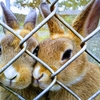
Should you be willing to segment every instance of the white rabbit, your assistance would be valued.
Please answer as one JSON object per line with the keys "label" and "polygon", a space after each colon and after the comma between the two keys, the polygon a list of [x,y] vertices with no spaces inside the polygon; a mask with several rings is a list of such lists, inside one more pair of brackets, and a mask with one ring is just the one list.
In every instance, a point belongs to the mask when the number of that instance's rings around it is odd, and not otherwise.
{"label": "white rabbit", "polygon": [[[56,71],[64,64],[74,55],[81,49],[80,45],[81,41],[75,34],[70,31],[66,34],[64,34],[64,32],[60,24],[56,18],[57,17],[53,17],[47,22],[50,32],[50,38],[46,39],[39,44],[38,57],[48,65],[55,71]],[[79,96],[82,100],[86,100],[99,90],[100,90],[100,67],[88,61],[86,53],[84,52],[66,68],[57,75],[57,80],[58,80],[68,87]],[[91,33],[97,26],[99,21],[100,11],[100,0],[91,0],[82,11],[75,19],[72,25],[72,27],[84,37],[85,36]],[[43,89],[47,88],[52,81],[51,75],[52,75],[50,71],[41,64],[38,61],[35,65],[33,72],[34,82],[33,81],[34,86],[39,87],[42,89]],[[71,94],[69,92],[62,88],[57,84],[55,84],[51,89],[49,92],[49,96],[50,100],[76,100],[76,98]],[[40,8],[44,17],[47,17],[51,12],[49,7],[47,3],[46,4],[45,2],[40,5]],[[100,100],[100,96],[99,96],[95,98],[97,99],[95,100]]]}
{"label": "white rabbit", "polygon": [[[40,89],[33,87],[32,82],[32,75],[33,67],[36,61],[30,56],[26,53],[23,53],[18,59],[3,72],[0,75],[0,82],[6,86],[11,88],[27,100],[31,100],[35,97],[40,93],[41,89]],[[4,22],[18,34],[23,37],[24,37],[30,32],[34,29],[36,22],[37,17],[36,10],[31,10],[29,14],[26,16],[23,29],[20,29],[18,23],[17,19],[16,18],[12,12],[8,9],[6,7],[2,1],[1,3],[1,7],[3,11],[4,17],[5,18]],[[0,68],[2,68],[13,58],[21,51],[21,49],[19,45],[20,41],[20,39],[19,39],[10,32],[7,29],[4,37],[3,37],[0,43]],[[1,87],[0,88],[0,100],[19,100],[16,96],[12,94],[7,90]],[[31,52],[35,53],[36,49],[35,49],[38,44],[38,42],[33,36],[29,38],[26,43],[27,43],[27,49]],[[44,96],[41,100],[43,100]]]}

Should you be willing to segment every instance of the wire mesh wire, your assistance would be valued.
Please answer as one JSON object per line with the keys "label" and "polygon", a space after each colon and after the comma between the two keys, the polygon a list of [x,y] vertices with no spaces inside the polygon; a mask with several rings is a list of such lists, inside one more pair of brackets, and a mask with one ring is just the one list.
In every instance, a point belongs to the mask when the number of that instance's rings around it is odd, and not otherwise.
{"label": "wire mesh wire", "polygon": [[[0,25],[1,25],[11,32],[17,37],[20,39],[20,45],[22,45],[23,43],[24,48],[9,62],[2,68],[0,70],[0,74],[5,70],[15,61],[25,52],[39,62],[45,66],[52,74],[51,78],[52,77],[54,78],[51,84],[44,90],[35,98],[32,99],[37,100],[40,98],[48,91],[53,87],[56,82],[58,84],[67,91],[71,93],[77,100],[81,100],[82,99],[71,90],[63,84],[56,79],[56,75],[58,74],[64,69],[78,57],[85,51],[86,52],[92,57],[99,63],[100,63],[100,59],[93,55],[94,54],[90,52],[87,48],[87,44],[86,42],[100,31],[100,27],[99,27],[96,29],[89,35],[85,38],[84,38],[77,32],[66,22],[65,21],[63,18],[56,14],[56,13],[58,6],[55,4],[57,4],[58,0],[56,0],[51,4],[51,8],[54,5],[56,5],[54,10],[53,10],[51,14],[40,23],[25,37],[23,39],[20,35],[16,35],[16,34],[13,29],[12,29],[6,25],[6,24],[1,21],[0,20]],[[82,42],[80,43],[82,48],[77,54],[76,54],[58,70],[55,72],[45,63],[37,57],[31,53],[31,52],[26,49],[26,44],[25,42],[36,32],[42,27],[43,27],[43,24],[44,26],[51,17],[52,19],[52,16],[54,16],[63,24],[74,33],[77,37],[81,39]],[[5,86],[1,83],[0,82],[0,86],[1,86],[6,89],[10,92],[15,95],[21,100],[25,100],[25,99],[11,89]],[[95,93],[96,94],[91,95],[91,97],[87,100],[92,100],[100,94],[100,90]],[[24,18],[22,18],[26,16],[22,16],[21,19],[25,19]]]}

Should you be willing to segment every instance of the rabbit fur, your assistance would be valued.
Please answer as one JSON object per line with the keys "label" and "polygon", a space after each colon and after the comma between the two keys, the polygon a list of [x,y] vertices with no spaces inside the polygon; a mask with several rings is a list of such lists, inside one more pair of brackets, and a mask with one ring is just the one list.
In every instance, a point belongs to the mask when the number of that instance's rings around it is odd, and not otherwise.
{"label": "rabbit fur", "polygon": [[[33,67],[36,62],[34,59],[25,52],[16,60],[16,61],[0,74],[0,82],[4,85],[11,88],[20,95],[27,100],[31,100],[37,96],[41,91],[42,90],[34,87],[33,88],[32,81],[32,75]],[[37,16],[36,10],[34,9],[30,11],[28,15],[27,15],[25,19],[23,28],[20,28],[19,24],[18,23],[17,19],[13,13],[12,13],[10,9],[7,9],[3,2],[1,2],[1,7],[3,11],[3,15],[4,21],[7,25],[15,31],[17,35],[19,35],[24,38],[25,36],[33,30],[36,24]],[[0,56],[0,68],[2,68],[13,58],[22,50],[20,49],[24,47],[23,46],[21,47],[19,46],[20,42],[20,39],[12,34],[11,32],[5,29],[4,28],[5,33],[4,37],[1,39],[0,46],[1,51]],[[16,96],[12,94],[7,90],[1,87],[0,88],[0,100],[19,100]],[[26,42],[27,46],[27,50],[29,50],[31,52],[35,53],[34,51],[37,45],[38,45],[38,41],[34,35],[33,36],[29,38]],[[40,99],[43,100],[45,100],[44,97]]]}
{"label": "rabbit fur", "polygon": [[[65,35],[65,33],[59,22],[55,16],[54,16],[47,22],[50,33],[50,38],[46,39],[40,43],[39,44],[38,57],[48,65],[55,71],[56,71],[69,60],[73,56],[80,50],[81,50],[81,45],[80,47],[81,40],[73,33],[69,30]],[[99,66],[88,61],[87,56],[87,55],[85,52],[83,53],[67,67],[57,75],[57,80],[59,81],[68,87],[79,96],[82,100],[86,100],[99,90],[100,90],[100,68]],[[72,27],[79,33],[84,37],[85,37],[89,34],[94,30],[95,30],[97,26],[99,21],[100,11],[100,0],[91,0],[82,11],[75,19],[72,24]],[[33,85],[42,89],[44,89],[48,87],[52,81],[51,75],[52,75],[50,71],[41,64],[38,62],[37,62],[34,67],[33,74],[34,80]],[[76,98],[70,93],[61,87],[57,84],[55,84],[51,89],[49,92],[49,100],[76,100]],[[50,9],[48,4],[44,2],[40,6],[41,11],[44,18],[45,18],[51,13],[52,9]],[[96,100],[100,100],[100,94],[99,96],[94,99]]]}

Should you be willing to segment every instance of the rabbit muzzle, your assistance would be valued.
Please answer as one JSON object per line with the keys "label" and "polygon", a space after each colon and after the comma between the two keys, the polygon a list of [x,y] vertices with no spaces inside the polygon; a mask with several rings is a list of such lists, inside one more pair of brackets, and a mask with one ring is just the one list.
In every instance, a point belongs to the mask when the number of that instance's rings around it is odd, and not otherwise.
{"label": "rabbit muzzle", "polygon": [[[29,86],[31,82],[32,78],[31,75],[32,77],[32,70],[29,70],[29,68],[22,65],[23,66],[16,66],[18,67],[11,65],[0,75],[0,82],[6,86],[10,87],[11,88],[23,89]],[[18,68],[22,67],[21,68],[21,69]]]}
{"label": "rabbit muzzle", "polygon": [[[50,72],[43,68],[44,71],[41,71],[42,70],[41,67],[38,65],[34,68],[34,70],[33,70],[33,77],[34,77],[34,81],[33,84],[35,87],[38,87],[39,86],[41,89],[45,89],[49,84],[51,79],[50,79]],[[45,72],[45,70],[47,71]],[[50,80],[49,79],[50,79]],[[48,81],[49,80],[49,81]]]}
{"label": "rabbit muzzle", "polygon": [[[50,71],[43,66],[38,63],[37,63],[33,71],[33,76],[34,80],[33,81],[33,85],[36,87],[40,87],[41,89],[45,89],[52,83],[53,79],[51,78],[51,74],[52,75]],[[60,89],[61,87],[59,85],[55,84],[50,90],[52,91],[56,91]]]}

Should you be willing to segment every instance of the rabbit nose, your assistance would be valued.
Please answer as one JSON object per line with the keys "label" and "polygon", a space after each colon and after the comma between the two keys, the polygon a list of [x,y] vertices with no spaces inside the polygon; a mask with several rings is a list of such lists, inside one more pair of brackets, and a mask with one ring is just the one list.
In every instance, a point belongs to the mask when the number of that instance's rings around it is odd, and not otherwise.
{"label": "rabbit nose", "polygon": [[34,69],[33,73],[33,77],[38,81],[43,78],[44,74],[41,72],[40,71],[40,66],[38,66]]}
{"label": "rabbit nose", "polygon": [[12,65],[8,67],[4,72],[5,77],[8,79],[12,80],[16,78],[18,73],[17,73],[15,69]]}
{"label": "rabbit nose", "polygon": [[36,80],[38,81],[42,79],[43,78],[43,74],[41,74],[40,77],[39,76]]}

